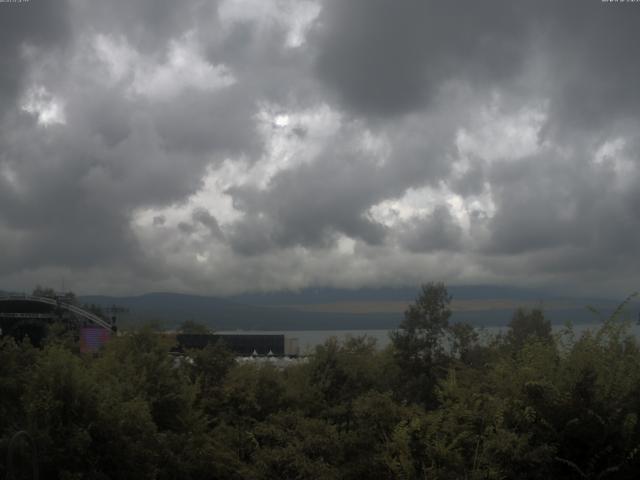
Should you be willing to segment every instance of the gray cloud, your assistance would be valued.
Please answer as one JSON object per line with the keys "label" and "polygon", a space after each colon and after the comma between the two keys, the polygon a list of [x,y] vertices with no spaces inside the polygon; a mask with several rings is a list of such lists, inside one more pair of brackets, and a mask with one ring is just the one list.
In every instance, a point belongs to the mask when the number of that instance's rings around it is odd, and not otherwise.
{"label": "gray cloud", "polygon": [[339,101],[365,114],[393,115],[418,110],[430,101],[444,81],[451,78],[458,78],[475,84],[502,80],[514,74],[521,64],[529,31],[523,3],[506,1],[484,2],[463,2],[411,1],[391,3],[383,0],[363,1],[351,2],[328,1],[318,23],[314,40],[317,44],[318,54],[316,68],[320,77],[337,93]]}
{"label": "gray cloud", "polygon": [[218,2],[214,0],[203,2],[195,0],[186,0],[178,4],[165,0],[141,0],[134,2],[129,2],[125,0],[113,0],[108,2],[76,2],[73,9],[69,15],[80,27],[124,37],[138,49],[148,55],[153,55],[163,51],[169,41],[198,25],[203,22],[206,27],[217,28],[217,12]]}
{"label": "gray cloud", "polygon": [[545,283],[587,290],[605,282],[613,289],[636,289],[640,276],[633,267],[640,243],[640,134],[637,48],[640,7],[632,3],[608,3],[597,0],[452,2],[323,1],[318,4],[266,0],[257,15],[239,0],[170,2],[31,2],[0,5],[0,250],[0,288],[23,288],[68,274],[89,291],[176,289],[211,293],[317,285],[350,286],[416,283],[425,273],[453,282]]}
{"label": "gray cloud", "polygon": [[3,5],[0,17],[0,116],[10,108],[15,105],[15,101],[24,84],[23,80],[29,71],[29,56],[45,55],[50,51],[59,48],[64,48],[70,36],[69,8],[67,0],[54,3],[40,0],[35,0],[24,4],[17,4],[7,3]]}
{"label": "gray cloud", "polygon": [[211,213],[204,209],[199,208],[192,211],[192,217],[194,222],[202,225],[207,228],[212,236],[219,239],[225,237],[221,229],[217,220]]}
{"label": "gray cloud", "polygon": [[[307,247],[328,248],[334,246],[339,234],[374,245],[384,243],[389,229],[369,215],[370,207],[388,198],[402,195],[407,188],[427,184],[437,184],[449,171],[440,144],[430,145],[428,140],[442,132],[439,126],[418,141],[413,137],[416,121],[410,120],[396,130],[379,133],[389,135],[389,140],[394,149],[394,158],[387,163],[382,152],[362,150],[362,146],[352,138],[360,133],[358,124],[345,125],[340,135],[313,161],[279,172],[265,188],[241,186],[227,190],[239,210],[250,214],[238,222],[232,240],[234,245],[247,245],[242,235],[255,236],[258,224],[267,240],[255,244],[259,251],[296,245]],[[420,125],[430,124],[429,119],[421,119]],[[252,223],[252,227],[241,224]],[[260,220],[256,221],[256,213]]]}
{"label": "gray cloud", "polygon": [[[284,171],[275,178],[266,190],[258,190],[254,188],[234,189],[229,193],[234,197],[238,209],[250,212],[261,212],[271,223],[271,239],[275,244],[288,245],[299,244],[307,246],[330,246],[335,233],[342,233],[348,236],[359,238],[370,243],[378,243],[382,241],[385,232],[382,226],[364,216],[364,212],[378,194],[377,184],[379,176],[364,162],[353,159],[353,163],[339,159],[326,158],[309,166],[305,165],[297,169]],[[252,218],[244,220],[253,222]]]}
{"label": "gray cloud", "polygon": [[412,252],[425,252],[443,250],[457,251],[461,248],[463,231],[446,206],[438,205],[431,214],[420,217],[414,217],[407,221],[403,229],[399,231],[400,242],[402,246]]}

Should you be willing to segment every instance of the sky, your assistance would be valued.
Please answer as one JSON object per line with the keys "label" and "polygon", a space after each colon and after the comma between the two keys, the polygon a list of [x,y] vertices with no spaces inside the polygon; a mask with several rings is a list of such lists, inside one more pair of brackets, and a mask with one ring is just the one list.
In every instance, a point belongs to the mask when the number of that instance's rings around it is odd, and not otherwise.
{"label": "sky", "polygon": [[417,285],[428,281],[552,288],[569,292],[614,294],[623,297],[640,286],[640,2],[585,0],[487,0],[483,1],[353,0],[114,0],[97,2],[32,0],[21,3],[0,3],[0,290],[29,290],[38,283],[83,293],[123,294],[164,291],[217,295],[323,286],[346,288]]}

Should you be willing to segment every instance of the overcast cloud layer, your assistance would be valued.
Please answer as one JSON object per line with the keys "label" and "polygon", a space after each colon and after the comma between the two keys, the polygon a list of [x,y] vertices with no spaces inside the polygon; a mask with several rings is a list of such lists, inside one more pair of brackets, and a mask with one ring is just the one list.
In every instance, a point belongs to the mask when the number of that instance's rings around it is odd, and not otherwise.
{"label": "overcast cloud layer", "polygon": [[166,290],[211,294],[317,286],[346,287],[408,285],[440,279],[452,284],[514,284],[623,295],[640,287],[640,3],[593,0],[533,1],[245,0],[33,1],[0,4],[0,288],[29,289],[37,283],[69,287],[79,292],[124,294]]}

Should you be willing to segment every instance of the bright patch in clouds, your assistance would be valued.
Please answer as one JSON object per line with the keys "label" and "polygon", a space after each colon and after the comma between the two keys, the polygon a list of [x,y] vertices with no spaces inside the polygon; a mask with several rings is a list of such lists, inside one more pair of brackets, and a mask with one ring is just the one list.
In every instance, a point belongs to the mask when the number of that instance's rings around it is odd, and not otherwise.
{"label": "bright patch in clouds", "polygon": [[605,164],[609,162],[616,162],[616,161],[622,153],[625,146],[625,142],[624,139],[619,137],[614,139],[605,141],[598,149],[595,154],[594,158],[594,162],[599,165]]}
{"label": "bright patch in clouds", "polygon": [[636,182],[635,175],[637,168],[636,164],[633,159],[629,158],[626,151],[626,142],[624,138],[618,137],[604,142],[597,150],[593,158],[593,163],[601,168],[610,170],[614,173],[616,186],[620,188],[625,188],[633,186]]}
{"label": "bright patch in clouds", "polygon": [[17,190],[19,186],[18,181],[17,175],[14,169],[7,163],[0,163],[0,179],[4,180],[4,184],[14,190]]}
{"label": "bright patch in clouds", "polygon": [[258,123],[258,130],[265,144],[265,154],[248,171],[243,183],[249,183],[264,188],[277,173],[315,160],[327,146],[332,139],[339,134],[343,124],[341,115],[326,105],[321,105],[305,110],[284,112],[280,106],[264,104],[256,116]]}
{"label": "bright patch in clouds", "polygon": [[117,38],[107,35],[99,34],[94,37],[92,42],[93,52],[106,69],[109,77],[112,82],[120,82],[133,73],[132,71],[139,58],[139,54],[121,37]]}
{"label": "bright patch in clouds", "polygon": [[462,157],[478,157],[490,162],[516,160],[527,157],[535,153],[541,146],[539,139],[539,133],[547,118],[547,108],[546,104],[527,106],[515,112],[506,113],[501,111],[499,99],[494,99],[489,106],[484,108],[474,119],[469,127],[460,129],[457,133],[456,140],[456,147]]}
{"label": "bright patch in clouds", "polygon": [[287,33],[285,45],[291,48],[301,47],[304,43],[307,31],[322,9],[317,2],[288,0],[224,0],[219,8],[219,16],[224,24],[249,21],[255,23],[259,29],[269,29],[275,24],[285,29]]}
{"label": "bright patch in clouds", "polygon": [[289,116],[287,115],[277,115],[274,119],[274,124],[279,127],[286,127],[289,123]]}
{"label": "bright patch in clouds", "polygon": [[170,41],[165,59],[154,59],[142,55],[131,47],[124,38],[115,38],[105,35],[96,35],[93,44],[95,53],[107,68],[111,80],[116,83],[125,82],[128,93],[156,99],[169,99],[188,89],[207,91],[214,91],[232,85],[236,79],[225,65],[213,65],[204,58],[191,34],[187,34],[179,39]]}
{"label": "bright patch in clouds", "polygon": [[[252,163],[246,159],[227,159],[219,165],[209,167],[203,180],[202,187],[185,201],[168,207],[139,209],[134,215],[132,223],[136,229],[145,228],[154,224],[154,219],[161,217],[163,226],[174,228],[181,222],[191,221],[192,212],[198,208],[203,208],[216,218],[224,231],[224,226],[237,220],[244,214],[234,208],[232,200],[226,191],[234,186],[249,185],[266,188],[272,178],[279,172],[293,168],[301,164],[314,161],[339,132],[342,124],[340,115],[325,105],[302,111],[283,112],[282,107],[263,105],[256,117],[258,128],[265,145],[264,153],[258,161]],[[364,137],[363,148],[372,148],[378,145],[369,135]]]}
{"label": "bright patch in clouds", "polygon": [[54,97],[44,86],[34,86],[27,91],[22,104],[22,110],[27,112],[37,117],[38,123],[46,127],[47,126],[66,123],[64,108],[64,104],[61,99]]}
{"label": "bright patch in clouds", "polygon": [[417,217],[421,217],[433,214],[434,210],[443,205],[447,206],[452,216],[459,225],[466,231],[472,227],[472,218],[480,215],[485,218],[490,218],[496,213],[496,207],[493,200],[490,186],[486,183],[484,191],[480,194],[464,197],[453,192],[442,182],[438,188],[429,187],[415,188],[408,189],[402,197],[383,201],[370,208],[368,214],[376,221],[392,228],[403,222],[408,222]]}

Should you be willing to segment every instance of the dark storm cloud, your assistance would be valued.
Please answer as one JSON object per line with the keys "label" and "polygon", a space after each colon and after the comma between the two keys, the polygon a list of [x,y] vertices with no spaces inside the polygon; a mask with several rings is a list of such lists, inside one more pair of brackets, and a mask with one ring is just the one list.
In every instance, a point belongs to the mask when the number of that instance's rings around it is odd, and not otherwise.
{"label": "dark storm cloud", "polygon": [[[395,149],[392,161],[386,162],[380,153],[364,151],[350,144],[349,133],[336,139],[314,161],[281,171],[263,188],[252,186],[241,186],[228,189],[236,208],[249,214],[236,225],[231,244],[247,252],[247,245],[253,245],[260,251],[297,245],[308,247],[325,248],[332,247],[339,234],[374,245],[384,243],[389,228],[371,217],[368,211],[372,206],[386,199],[402,195],[407,188],[429,184],[437,184],[448,172],[444,151],[439,143],[430,141],[445,136],[437,125],[427,134],[423,134],[417,142],[413,137],[415,125],[409,121],[389,137]],[[247,235],[255,236],[259,227],[265,242],[249,242],[243,237]],[[357,125],[343,127],[344,132],[351,132]],[[429,125],[429,119],[423,119],[420,126]],[[256,222],[255,214],[259,214],[260,221]]]}
{"label": "dark storm cloud", "polygon": [[233,249],[237,254],[251,256],[263,253],[273,249],[275,246],[275,233],[273,230],[272,222],[268,221],[262,216],[250,213],[247,213],[242,221],[236,222],[232,229],[230,241]]}
{"label": "dark storm cloud", "polygon": [[196,229],[193,225],[186,222],[181,222],[179,223],[178,224],[178,228],[180,232],[186,235],[190,235],[194,233],[195,233]]}
{"label": "dark storm cloud", "polygon": [[[2,95],[11,102],[1,106],[7,111],[0,135],[0,228],[4,228],[3,239],[13,260],[5,274],[17,270],[53,266],[76,268],[125,263],[145,274],[144,253],[130,228],[131,212],[137,208],[170,204],[182,200],[200,187],[205,168],[217,155],[255,153],[261,148],[253,130],[254,100],[245,92],[228,95],[185,95],[155,103],[128,96],[123,88],[103,83],[105,75],[77,70],[94,33],[124,35],[139,48],[163,50],[171,40],[193,26],[194,5],[151,2],[144,4],[122,2],[121,8],[94,5],[68,10],[66,1],[56,4],[35,1],[25,4],[2,4],[0,14],[3,56]],[[47,126],[38,125],[37,116],[25,113],[18,102],[30,86],[29,73],[45,71],[34,77],[36,82],[42,82],[64,101],[64,122]],[[195,218],[217,235],[213,219],[199,214]],[[25,46],[31,48],[28,58],[24,53]],[[64,44],[67,49],[55,48],[57,44]]]}
{"label": "dark storm cloud", "polygon": [[208,211],[202,208],[196,208],[192,213],[192,218],[195,223],[200,224],[206,227],[209,231],[212,236],[220,239],[224,237],[223,233],[216,218]]}
{"label": "dark storm cloud", "polygon": [[[48,2],[33,0],[20,4],[0,3],[0,204],[0,274],[34,281],[42,268],[67,268],[76,273],[112,270],[109,279],[126,278],[132,289],[229,283],[231,289],[299,287],[310,283],[344,285],[415,281],[425,270],[415,258],[428,259],[432,274],[475,280],[509,281],[525,275],[580,285],[598,276],[612,280],[617,269],[628,283],[640,276],[631,268],[640,244],[640,129],[637,46],[640,41],[640,5],[596,0],[443,1],[325,0],[305,39],[290,43],[291,29],[301,24],[300,2],[265,1],[261,15],[250,15],[251,2],[236,5],[237,18],[225,19],[218,1]],[[98,281],[93,276],[85,283],[107,289],[118,280]],[[223,83],[214,71],[226,71]]]}
{"label": "dark storm cloud", "polygon": [[195,27],[200,22],[205,22],[209,28],[217,28],[217,10],[218,2],[214,0],[203,2],[196,0],[186,0],[179,2],[172,2],[168,0],[140,0],[132,2],[125,0],[111,0],[107,2],[76,2],[74,10],[71,12],[73,20],[99,32],[104,32],[124,37],[138,49],[147,54],[154,54],[164,48],[169,41]]}
{"label": "dark storm cloud", "polygon": [[157,215],[159,216],[154,216],[152,222],[154,226],[161,226],[165,224],[166,223],[166,219],[165,216],[161,215]]}
{"label": "dark storm cloud", "polygon": [[507,78],[519,68],[526,49],[529,30],[522,2],[505,1],[481,2],[404,1],[398,2],[361,0],[349,2],[329,0],[326,4],[317,26],[314,38],[318,52],[316,68],[319,76],[336,92],[340,101],[362,114],[393,115],[417,110],[430,101],[444,81],[458,78],[475,83],[494,82]]}
{"label": "dark storm cloud", "polygon": [[637,5],[627,4],[612,5],[607,2],[590,1],[584,2],[571,1],[567,2],[553,2],[542,11],[547,15],[539,22],[545,21],[541,34],[546,36],[541,42],[550,61],[549,68],[553,69],[553,82],[549,87],[551,91],[552,125],[563,132],[569,127],[594,130],[614,127],[612,121],[638,119],[638,109],[640,105],[640,91],[631,87],[634,78],[640,76],[640,64],[637,60],[638,28],[640,21],[640,10]]}
{"label": "dark storm cloud", "polygon": [[588,241],[588,226],[580,223],[581,213],[578,208],[591,209],[598,193],[593,190],[594,185],[589,185],[590,178],[576,171],[576,164],[555,158],[551,155],[525,159],[521,162],[499,166],[493,169],[490,182],[494,189],[494,199],[500,208],[490,222],[492,234],[491,241],[487,248],[490,252],[512,254],[569,244],[577,244]]}
{"label": "dark storm cloud", "polygon": [[57,48],[63,48],[70,35],[69,10],[67,1],[51,2],[44,0],[34,0],[23,4],[3,3],[0,8],[0,117],[9,108],[15,105],[16,100],[24,85],[23,78],[28,71],[29,63],[27,49],[32,48],[31,55],[37,56],[45,54],[49,50]]}
{"label": "dark storm cloud", "polygon": [[178,99],[167,103],[162,102],[149,108],[153,112],[158,133],[166,143],[169,150],[184,150],[200,155],[214,152],[218,155],[240,155],[245,154],[252,158],[257,156],[262,146],[256,131],[253,117],[256,107],[252,92],[241,85],[233,85],[226,88],[223,94],[218,95],[202,92],[187,92]]}
{"label": "dark storm cloud", "polygon": [[225,37],[221,39],[214,33],[204,30],[198,34],[207,52],[207,58],[213,62],[222,62],[235,72],[237,79],[237,85],[233,91],[237,96],[234,100],[238,104],[236,108],[243,109],[243,102],[265,102],[286,105],[296,109],[312,107],[325,101],[312,72],[312,58],[307,45],[300,48],[285,48],[287,33],[282,25],[270,24],[268,30],[250,21],[237,21],[226,27],[228,31]]}
{"label": "dark storm cloud", "polygon": [[441,250],[458,251],[462,245],[462,240],[463,230],[451,214],[448,207],[443,205],[438,205],[431,214],[413,217],[405,223],[404,227],[398,233],[400,242],[402,246],[412,252],[428,252]]}
{"label": "dark storm cloud", "polygon": [[481,160],[473,159],[467,171],[457,177],[449,179],[449,184],[453,191],[464,197],[481,194],[485,187],[485,182],[487,181],[486,174],[487,167],[483,163]]}
{"label": "dark storm cloud", "polygon": [[9,186],[0,193],[1,202],[0,209],[5,224],[14,229],[28,232],[28,241],[23,244],[17,257],[21,259],[23,267],[46,264],[88,266],[116,260],[133,262],[142,257],[140,247],[129,227],[131,209],[153,205],[166,205],[180,200],[198,188],[208,160],[202,157],[166,151],[155,129],[145,118],[139,121],[134,120],[127,135],[116,145],[104,144],[102,136],[93,136],[83,128],[73,131],[62,126],[54,126],[44,133],[37,125],[27,125],[24,120],[18,135],[7,134],[3,137],[4,155],[9,161],[17,179],[17,187]]}
{"label": "dark storm cloud", "polygon": [[[328,0],[320,17],[313,37],[317,51],[316,69],[319,77],[337,96],[339,102],[362,114],[395,115],[419,110],[435,96],[444,82],[454,80],[466,82],[476,88],[511,88],[522,93],[534,91],[552,97],[552,119],[558,128],[567,122],[598,127],[611,120],[611,115],[636,118],[640,93],[631,85],[640,74],[640,63],[636,60],[640,9],[630,3],[613,5],[597,0],[538,1],[518,0],[493,0],[482,2],[411,1],[397,2],[363,0],[346,2]],[[519,76],[536,55],[543,57],[551,79],[527,86]]]}
{"label": "dark storm cloud", "polygon": [[[263,242],[262,249],[268,249],[277,246],[301,245],[315,247],[326,247],[332,245],[336,232],[372,243],[382,242],[385,232],[383,226],[364,216],[364,212],[375,200],[378,195],[380,178],[367,163],[357,159],[348,160],[327,158],[311,165],[304,165],[296,169],[284,171],[276,176],[265,191],[254,187],[236,188],[230,191],[237,208],[246,212],[260,212],[264,218],[262,222],[268,228],[271,242]],[[246,240],[237,237],[244,232],[254,235],[250,228],[242,227],[234,237],[239,245],[246,245]],[[254,223],[253,218],[249,217],[240,221]]]}
{"label": "dark storm cloud", "polygon": [[[640,215],[637,208],[638,196],[637,186],[640,179],[637,168],[622,175],[611,166],[585,161],[586,152],[579,152],[575,157],[563,158],[550,154],[528,159],[524,162],[512,165],[502,165],[490,174],[498,210],[491,220],[484,219],[492,234],[480,248],[487,257],[480,261],[495,271],[514,270],[532,275],[545,275],[560,278],[569,278],[568,283],[595,281],[599,278],[609,278],[620,288],[636,288],[629,282],[638,275],[632,258],[637,258],[640,239]],[[625,152],[636,156],[629,161],[638,165],[637,149]]]}
{"label": "dark storm cloud", "polygon": [[31,119],[19,119],[19,128],[4,129],[0,137],[3,147],[3,157],[15,174],[17,186],[5,181],[0,196],[0,218],[6,226],[26,235],[14,255],[22,269],[54,264],[76,266],[85,265],[89,262],[107,262],[119,257],[129,257],[136,243],[127,226],[127,216],[115,199],[98,186],[104,173],[99,166],[86,161],[93,158],[98,148],[94,143],[81,137],[67,136],[60,130],[42,133]]}
{"label": "dark storm cloud", "polygon": [[[590,263],[604,269],[603,259],[637,257],[640,228],[637,211],[638,157],[637,134],[640,93],[632,86],[640,76],[640,64],[637,60],[640,18],[640,8],[630,3],[617,5],[594,0],[555,2],[501,1],[479,2],[328,2],[312,37],[317,51],[315,70],[338,104],[359,116],[391,118],[430,108],[448,82],[461,82],[473,90],[476,98],[499,91],[504,103],[547,102],[547,111],[538,142],[550,142],[555,147],[517,162],[501,162],[490,165],[481,158],[472,158],[466,174],[446,179],[448,185],[463,197],[478,194],[489,184],[496,210],[492,219],[480,216],[474,222],[484,225],[490,235],[470,247],[486,253],[489,270],[501,271],[499,257],[523,260],[522,271],[560,274],[563,265],[567,272],[590,268]],[[594,164],[594,153],[606,142],[618,136],[635,145],[624,152],[630,171],[613,173],[614,167]],[[420,249],[418,238],[428,239],[429,227],[423,232],[418,218],[404,244],[410,250]]]}

